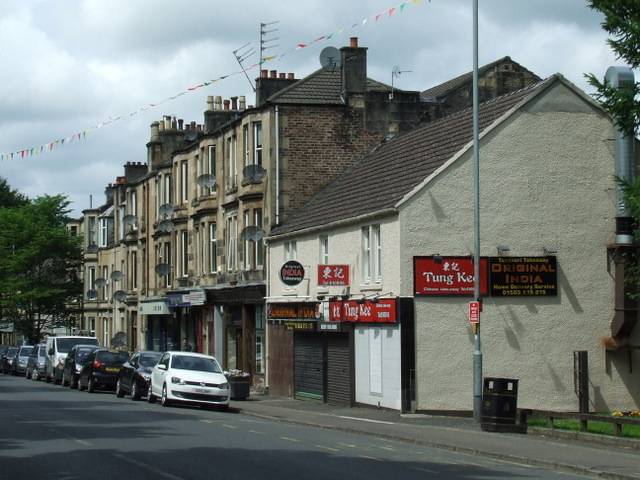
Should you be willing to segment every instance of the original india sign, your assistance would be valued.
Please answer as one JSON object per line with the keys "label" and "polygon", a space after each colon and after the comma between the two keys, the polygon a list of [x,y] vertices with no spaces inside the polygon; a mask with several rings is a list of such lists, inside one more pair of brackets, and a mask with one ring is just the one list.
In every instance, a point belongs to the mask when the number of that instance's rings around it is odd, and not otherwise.
{"label": "original india sign", "polygon": [[490,287],[492,296],[557,296],[557,273],[555,256],[545,256],[543,257],[490,257]]}

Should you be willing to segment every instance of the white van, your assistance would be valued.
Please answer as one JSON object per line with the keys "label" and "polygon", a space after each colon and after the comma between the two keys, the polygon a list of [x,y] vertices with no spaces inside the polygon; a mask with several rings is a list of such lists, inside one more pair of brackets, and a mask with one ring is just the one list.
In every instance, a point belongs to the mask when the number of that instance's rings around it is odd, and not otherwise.
{"label": "white van", "polygon": [[80,336],[49,336],[46,341],[46,353],[44,379],[48,383],[52,381],[56,384],[61,383],[64,363],[68,353],[75,344],[99,345],[99,341],[96,337]]}

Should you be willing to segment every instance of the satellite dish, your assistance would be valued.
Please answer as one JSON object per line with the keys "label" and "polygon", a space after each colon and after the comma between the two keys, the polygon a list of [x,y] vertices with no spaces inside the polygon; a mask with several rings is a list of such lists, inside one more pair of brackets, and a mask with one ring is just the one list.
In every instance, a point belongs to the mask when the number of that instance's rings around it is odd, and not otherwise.
{"label": "satellite dish", "polygon": [[200,175],[197,179],[197,183],[200,187],[205,188],[210,188],[214,186],[216,182],[216,178],[214,175],[210,174],[202,174],[204,175]]}
{"label": "satellite dish", "polygon": [[260,165],[254,164],[256,165],[249,165],[243,168],[243,176],[247,179],[253,181],[258,181],[262,179],[266,174],[266,170]]}
{"label": "satellite dish", "polygon": [[119,332],[118,331],[111,341],[111,346],[114,348],[118,348],[123,346],[126,344],[127,334],[124,332]]}
{"label": "satellite dish", "polygon": [[264,230],[258,226],[251,225],[244,228],[241,233],[242,237],[246,240],[256,242],[260,240],[264,235]]}
{"label": "satellite dish", "polygon": [[98,245],[96,244],[92,244],[87,246],[86,252],[92,254],[98,253],[99,249]]}
{"label": "satellite dish", "polygon": [[164,264],[160,264],[156,265],[155,270],[156,274],[160,276],[167,276],[170,274],[171,270],[171,266],[170,264],[162,263]]}
{"label": "satellite dish", "polygon": [[158,224],[158,230],[168,233],[174,230],[174,225],[172,221],[168,219],[164,219],[166,220],[161,220]]}
{"label": "satellite dish", "polygon": [[174,213],[175,209],[174,205],[170,203],[165,203],[160,206],[158,211],[161,216],[165,216],[166,217],[170,216]]}
{"label": "satellite dish", "polygon": [[136,216],[131,214],[126,214],[125,216],[124,214],[123,221],[124,225],[135,225],[137,220]]}
{"label": "satellite dish", "polygon": [[92,300],[97,299],[98,295],[98,294],[97,290],[93,289],[91,289],[87,291],[86,295],[89,300]]}
{"label": "satellite dish", "polygon": [[342,64],[341,55],[340,51],[334,47],[326,47],[321,51],[320,58],[320,62],[323,69],[329,72],[334,72],[340,70]]}
{"label": "satellite dish", "polygon": [[125,300],[126,296],[126,292],[122,290],[116,290],[113,295],[113,299],[121,302]]}
{"label": "satellite dish", "polygon": [[124,274],[120,271],[115,270],[115,271],[112,272],[110,276],[111,280],[116,281],[120,281],[124,278]]}
{"label": "satellite dish", "polygon": [[95,281],[95,285],[99,287],[103,287],[107,285],[107,280],[103,278],[97,278]]}
{"label": "satellite dish", "polygon": [[184,137],[186,141],[193,141],[197,139],[198,134],[197,130],[190,130],[185,133],[185,137]]}

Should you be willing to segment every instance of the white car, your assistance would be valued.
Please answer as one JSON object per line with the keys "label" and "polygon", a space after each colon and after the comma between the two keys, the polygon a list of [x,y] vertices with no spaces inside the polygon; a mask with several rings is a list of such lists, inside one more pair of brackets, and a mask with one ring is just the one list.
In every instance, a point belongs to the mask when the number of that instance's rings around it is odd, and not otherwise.
{"label": "white car", "polygon": [[212,356],[198,353],[170,351],[164,353],[152,370],[147,399],[149,403],[155,403],[159,397],[163,406],[168,406],[174,402],[196,403],[202,406],[215,406],[220,410],[225,410],[229,407],[230,395],[230,387],[228,381],[216,359]]}

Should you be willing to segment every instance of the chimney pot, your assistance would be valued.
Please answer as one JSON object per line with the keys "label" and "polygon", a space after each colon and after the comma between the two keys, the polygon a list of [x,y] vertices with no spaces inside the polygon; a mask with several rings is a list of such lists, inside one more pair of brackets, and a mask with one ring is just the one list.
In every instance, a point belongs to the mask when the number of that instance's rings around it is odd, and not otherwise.
{"label": "chimney pot", "polygon": [[358,47],[358,37],[351,37],[350,40],[350,47]]}
{"label": "chimney pot", "polygon": [[207,111],[211,111],[214,110],[214,103],[213,96],[208,96],[207,99]]}
{"label": "chimney pot", "polygon": [[216,96],[215,99],[215,109],[217,110],[221,110],[222,108],[222,101],[221,96]]}
{"label": "chimney pot", "polygon": [[245,110],[246,108],[246,100],[245,96],[240,96],[239,99],[239,109],[241,110]]}
{"label": "chimney pot", "polygon": [[229,110],[230,104],[230,100],[226,99],[225,99],[223,103],[224,103],[224,110]]}
{"label": "chimney pot", "polygon": [[267,78],[268,76],[268,72],[265,68],[265,70],[261,70],[260,74],[261,78]]}
{"label": "chimney pot", "polygon": [[237,103],[238,97],[231,97],[232,106],[232,110],[237,110]]}
{"label": "chimney pot", "polygon": [[291,80],[295,79],[295,77],[294,73],[288,73],[287,75],[288,79],[293,79]]}
{"label": "chimney pot", "polygon": [[270,78],[277,78],[277,70],[271,70],[270,73]]}
{"label": "chimney pot", "polygon": [[178,129],[182,130],[183,129],[183,125],[184,121],[183,119],[179,119],[178,122]]}

